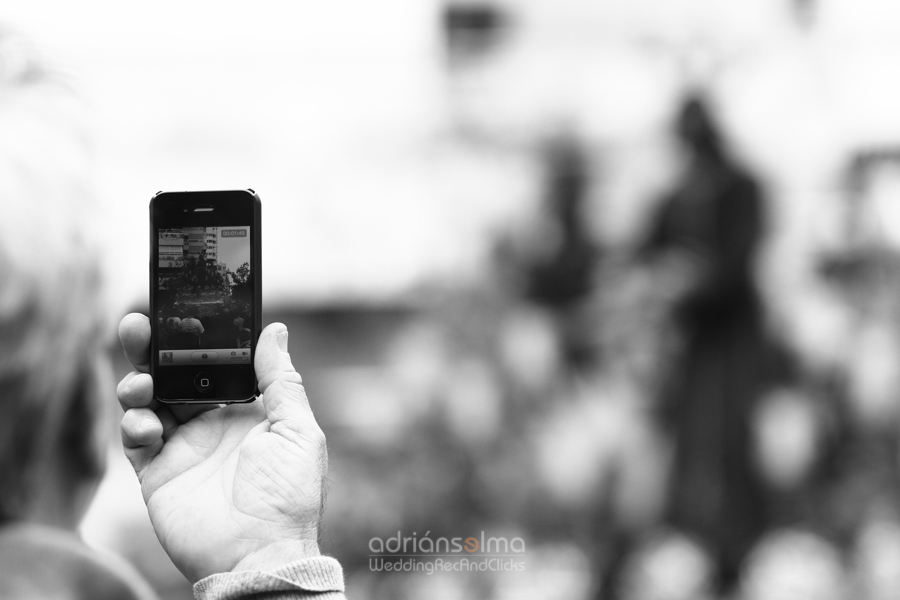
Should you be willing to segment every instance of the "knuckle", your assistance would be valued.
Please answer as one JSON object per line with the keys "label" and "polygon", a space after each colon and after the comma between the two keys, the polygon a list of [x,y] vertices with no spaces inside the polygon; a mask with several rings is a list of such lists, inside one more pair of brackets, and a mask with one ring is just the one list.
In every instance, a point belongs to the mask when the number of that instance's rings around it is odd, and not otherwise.
{"label": "knuckle", "polygon": [[294,378],[289,375],[275,380],[270,384],[266,390],[267,393],[280,394],[286,394],[297,397],[305,401],[306,397],[305,389],[298,377]]}
{"label": "knuckle", "polygon": [[133,437],[136,430],[137,425],[137,421],[133,416],[126,412],[125,417],[121,420],[120,428],[123,434]]}
{"label": "knuckle", "polygon": [[282,371],[274,383],[281,383],[285,385],[296,386],[302,389],[303,387],[302,382],[302,378],[297,371]]}
{"label": "knuckle", "polygon": [[133,440],[134,436],[133,432],[127,423],[123,420],[120,425],[120,434],[123,442],[125,442],[128,446]]}
{"label": "knuckle", "polygon": [[121,399],[126,396],[127,387],[131,378],[130,374],[121,380],[120,380],[117,386],[116,391],[118,398]]}

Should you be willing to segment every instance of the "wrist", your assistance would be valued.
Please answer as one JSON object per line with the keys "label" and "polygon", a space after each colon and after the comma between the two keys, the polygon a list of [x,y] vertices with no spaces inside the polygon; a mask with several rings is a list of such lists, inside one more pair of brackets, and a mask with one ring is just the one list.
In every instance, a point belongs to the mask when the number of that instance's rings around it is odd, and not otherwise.
{"label": "wrist", "polygon": [[272,571],[289,563],[308,558],[321,556],[317,542],[306,540],[285,540],[274,542],[249,554],[241,559],[232,567],[231,571]]}

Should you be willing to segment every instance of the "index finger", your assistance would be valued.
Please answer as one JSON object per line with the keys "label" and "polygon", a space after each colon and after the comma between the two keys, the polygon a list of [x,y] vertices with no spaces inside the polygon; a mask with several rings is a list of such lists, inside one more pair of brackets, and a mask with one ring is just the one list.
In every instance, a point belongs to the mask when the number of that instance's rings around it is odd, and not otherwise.
{"label": "index finger", "polygon": [[149,351],[151,335],[151,330],[149,318],[139,313],[130,313],[121,320],[118,329],[118,334],[126,357],[136,370],[143,373],[149,372]]}

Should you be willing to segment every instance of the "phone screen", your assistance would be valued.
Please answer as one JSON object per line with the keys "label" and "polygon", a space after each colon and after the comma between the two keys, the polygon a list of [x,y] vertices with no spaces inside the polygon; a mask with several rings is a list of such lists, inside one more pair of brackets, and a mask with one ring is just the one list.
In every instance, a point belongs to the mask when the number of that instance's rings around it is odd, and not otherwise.
{"label": "phone screen", "polygon": [[158,229],[158,257],[157,318],[159,322],[157,343],[159,366],[252,364],[251,342],[254,338],[253,323],[253,271],[251,267],[250,226],[194,226]]}

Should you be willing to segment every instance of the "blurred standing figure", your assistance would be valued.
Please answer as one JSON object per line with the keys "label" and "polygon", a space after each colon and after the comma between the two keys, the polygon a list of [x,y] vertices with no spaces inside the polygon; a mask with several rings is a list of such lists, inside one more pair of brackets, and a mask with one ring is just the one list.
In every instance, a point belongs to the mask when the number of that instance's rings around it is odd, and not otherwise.
{"label": "blurred standing figure", "polygon": [[525,298],[546,309],[554,316],[558,326],[561,346],[566,364],[573,367],[589,367],[594,360],[591,316],[586,313],[585,303],[593,292],[596,269],[601,253],[585,227],[585,208],[591,175],[585,148],[573,135],[565,134],[550,141],[545,148],[543,159],[547,174],[541,222],[528,241],[528,251],[514,261],[520,270]]}
{"label": "blurred standing figure", "polygon": [[540,303],[552,308],[562,309],[582,299],[591,292],[597,249],[584,229],[583,218],[584,203],[589,179],[584,151],[574,139],[562,138],[551,143],[546,151],[546,163],[548,174],[546,195],[544,200],[548,219],[555,229],[552,233],[552,242],[543,256],[536,258],[532,264],[528,265],[527,296]]}
{"label": "blurred standing figure", "polygon": [[717,562],[719,584],[726,589],[734,585],[742,559],[765,526],[764,492],[752,463],[750,428],[752,409],[764,391],[768,355],[762,304],[753,277],[754,258],[763,230],[763,204],[756,180],[739,168],[724,151],[716,126],[702,97],[689,97],[681,108],[676,132],[688,154],[687,167],[674,188],[663,200],[641,253],[658,268],[657,280],[671,300],[673,319],[682,339],[679,355],[662,390],[662,419],[676,445],[666,516],[669,524],[695,536],[713,552]]}

